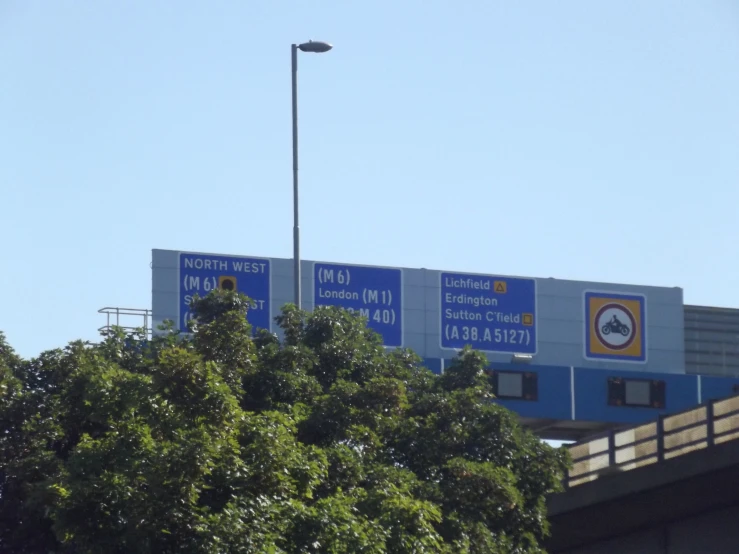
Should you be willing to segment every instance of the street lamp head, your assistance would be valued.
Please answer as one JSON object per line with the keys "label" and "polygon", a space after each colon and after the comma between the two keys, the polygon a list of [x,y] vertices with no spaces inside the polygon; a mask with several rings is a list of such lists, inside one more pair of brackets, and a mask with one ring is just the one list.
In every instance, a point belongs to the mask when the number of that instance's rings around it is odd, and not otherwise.
{"label": "street lamp head", "polygon": [[298,45],[299,49],[304,52],[321,53],[327,52],[332,49],[332,45],[326,42],[318,41],[309,41]]}

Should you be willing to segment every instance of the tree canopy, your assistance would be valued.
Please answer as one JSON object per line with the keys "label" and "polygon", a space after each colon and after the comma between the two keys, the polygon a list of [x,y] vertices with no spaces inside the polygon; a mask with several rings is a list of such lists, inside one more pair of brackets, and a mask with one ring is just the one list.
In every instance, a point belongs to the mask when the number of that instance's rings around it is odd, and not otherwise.
{"label": "tree canopy", "polygon": [[277,318],[281,336],[262,331],[254,336],[245,316],[250,300],[237,293],[216,291],[192,304],[196,316],[191,333],[163,332],[150,339],[118,329],[107,332],[98,345],[75,342],[27,361],[17,357],[0,332],[0,551],[31,553],[65,552],[86,553],[529,553],[542,552],[547,530],[545,495],[558,490],[567,462],[567,454],[544,443],[519,425],[516,416],[496,403],[484,370],[489,365],[483,354],[465,348],[441,377],[431,373],[411,350],[387,350],[362,319],[336,308],[320,307],[307,314],[288,304]]}

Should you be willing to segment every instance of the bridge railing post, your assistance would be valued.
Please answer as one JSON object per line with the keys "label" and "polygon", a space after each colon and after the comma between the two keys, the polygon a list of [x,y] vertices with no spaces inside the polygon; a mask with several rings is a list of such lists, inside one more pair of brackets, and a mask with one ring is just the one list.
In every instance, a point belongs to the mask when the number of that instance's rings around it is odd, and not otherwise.
{"label": "bridge railing post", "polygon": [[616,449],[615,438],[616,434],[615,430],[611,429],[608,434],[608,463],[609,467],[616,467]]}

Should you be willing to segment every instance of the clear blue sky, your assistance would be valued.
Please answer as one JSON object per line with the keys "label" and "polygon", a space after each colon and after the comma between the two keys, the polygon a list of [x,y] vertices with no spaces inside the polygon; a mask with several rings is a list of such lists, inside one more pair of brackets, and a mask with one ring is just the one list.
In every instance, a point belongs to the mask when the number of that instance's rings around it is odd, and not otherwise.
{"label": "clear blue sky", "polygon": [[301,209],[303,254],[306,259],[684,287],[686,302],[739,307],[739,220],[739,4],[735,0],[506,2],[494,0],[440,1],[202,2],[175,0],[78,1],[4,0],[0,4],[0,228],[3,244],[0,266],[0,327],[21,355],[29,357],[76,338],[96,339],[102,306],[150,307],[150,250],[158,248],[279,257],[291,257],[292,223],[289,44],[311,38],[334,43],[330,54],[300,56]]}

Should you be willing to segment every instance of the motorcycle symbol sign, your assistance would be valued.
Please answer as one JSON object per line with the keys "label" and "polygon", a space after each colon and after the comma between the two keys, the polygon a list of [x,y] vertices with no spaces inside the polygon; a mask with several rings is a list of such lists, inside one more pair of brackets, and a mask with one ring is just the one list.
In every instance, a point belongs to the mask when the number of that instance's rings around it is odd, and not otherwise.
{"label": "motorcycle symbol sign", "polygon": [[622,350],[628,348],[634,340],[636,334],[637,324],[634,316],[628,308],[621,304],[613,302],[604,305],[600,308],[593,319],[594,330],[597,338],[603,345],[613,350]]}
{"label": "motorcycle symbol sign", "polygon": [[583,294],[584,320],[584,358],[590,360],[604,360],[628,363],[645,363],[647,356],[647,332],[646,317],[647,299],[646,295],[630,292],[597,291],[587,290]]}

